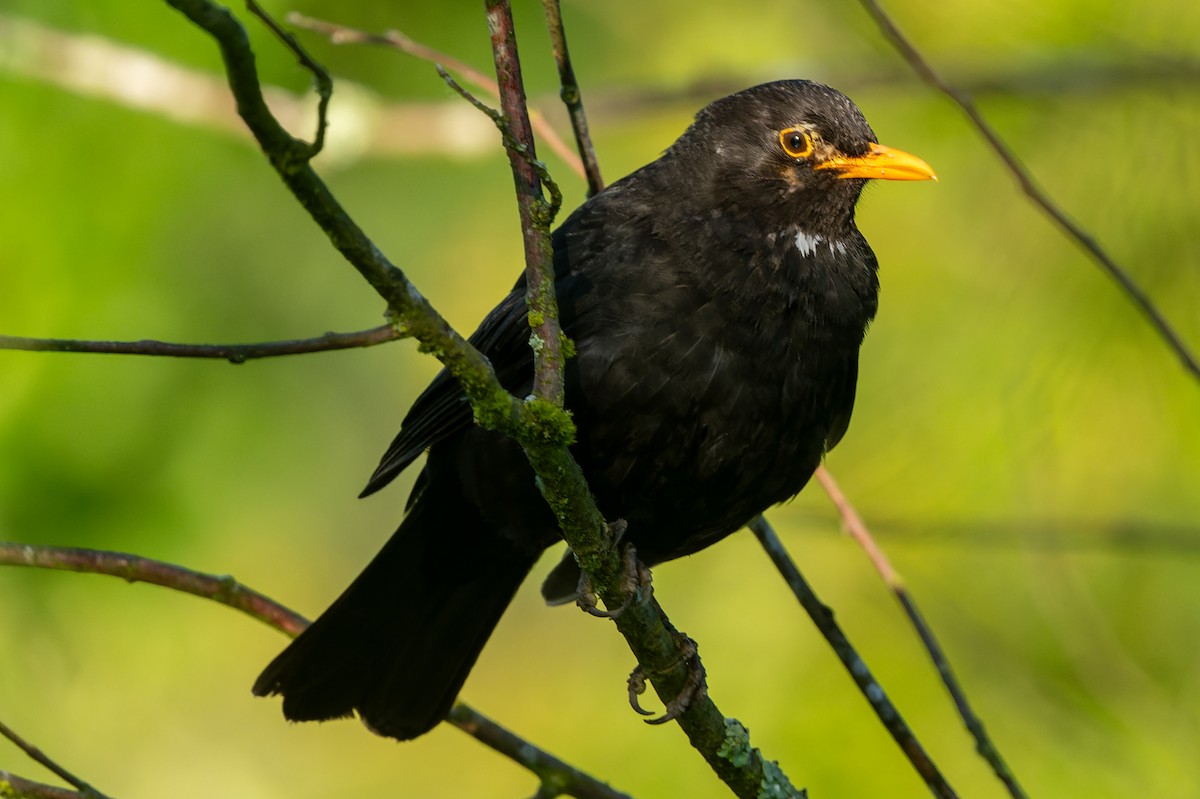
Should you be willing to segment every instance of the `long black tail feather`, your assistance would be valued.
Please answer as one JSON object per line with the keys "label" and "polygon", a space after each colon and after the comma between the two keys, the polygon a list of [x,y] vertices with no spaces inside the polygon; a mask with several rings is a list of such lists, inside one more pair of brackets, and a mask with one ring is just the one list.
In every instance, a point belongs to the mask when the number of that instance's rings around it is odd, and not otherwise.
{"label": "long black tail feather", "polygon": [[536,558],[499,536],[461,496],[437,496],[437,485],[426,485],[393,537],[331,607],[264,669],[252,689],[256,695],[282,694],[284,716],[293,721],[326,720],[356,714],[378,734],[404,740],[422,735],[445,717],[477,657]]}

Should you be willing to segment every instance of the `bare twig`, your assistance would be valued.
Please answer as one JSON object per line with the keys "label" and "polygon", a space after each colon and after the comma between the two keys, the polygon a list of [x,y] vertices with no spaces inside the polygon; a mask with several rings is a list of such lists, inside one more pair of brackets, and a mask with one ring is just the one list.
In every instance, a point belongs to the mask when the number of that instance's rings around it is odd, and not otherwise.
{"label": "bare twig", "polygon": [[916,738],[914,734],[836,622],[832,611],[820,601],[784,548],[770,524],[760,515],[751,520],[749,526],[823,636],[841,661],[881,721],[934,794],[941,799],[952,799],[957,796]]}
{"label": "bare twig", "polygon": [[569,765],[542,750],[532,746],[500,725],[460,702],[454,705],[448,717],[448,721],[491,748],[522,765],[540,777],[541,781],[538,796],[553,797],[565,794],[583,799],[631,799],[628,795],[618,791]]}
{"label": "bare twig", "polygon": [[544,8],[554,56],[558,67],[561,87],[560,96],[567,108],[588,183],[588,196],[597,194],[604,186],[594,148],[591,141],[583,105],[582,95],[575,76],[569,53],[559,0],[543,0]]}
{"label": "bare twig", "polygon": [[968,730],[975,740],[977,752],[992,768],[996,775],[1015,799],[1024,799],[1026,795],[984,727],[982,721],[969,704],[964,690],[956,677],[942,648],[904,584],[903,580],[874,540],[864,522],[842,492],[830,473],[822,467],[816,472],[816,477],[839,512],[847,532],[865,551],[886,585],[893,592],[918,634]]}
{"label": "bare twig", "polygon": [[1147,295],[1132,278],[1100,245],[1092,235],[1077,223],[1040,188],[1029,171],[977,108],[970,96],[943,79],[903,33],[877,0],[861,0],[862,4],[886,37],[923,80],[952,100],[960,108],[1014,177],[1024,193],[1034,205],[1041,209],[1066,236],[1076,242],[1118,285],[1120,289],[1149,322],[1165,343],[1176,355],[1193,378],[1200,380],[1200,362]]}
{"label": "bare twig", "polygon": [[247,344],[220,345],[171,343],[153,340],[127,341],[104,341],[69,339],[53,339],[10,336],[0,336],[0,349],[81,353],[123,354],[226,360],[235,364],[256,359],[373,346],[402,338],[405,334],[390,325],[384,325],[372,329],[348,333],[328,333],[315,338]]}
{"label": "bare twig", "polygon": [[[413,57],[445,68],[460,75],[469,83],[483,90],[494,98],[499,100],[499,88],[494,80],[472,66],[450,55],[412,39],[398,30],[391,30],[377,34],[292,12],[287,17],[288,22],[298,27],[325,35],[335,44],[365,44],[391,47]],[[549,148],[581,176],[585,176],[584,166],[578,157],[536,109],[530,109],[530,119],[533,128]]]}
{"label": "bare twig", "polygon": [[[309,624],[302,616],[264,595],[239,583],[231,577],[203,573],[161,561],[122,553],[85,549],[27,545],[0,542],[0,565],[11,565],[116,576],[127,581],[153,584],[215,601],[238,610],[292,637],[303,631]],[[535,774],[543,783],[559,787],[559,793],[586,799],[628,799],[627,795],[615,790],[526,741],[461,702],[456,704],[448,720],[452,724],[483,743],[503,753]],[[87,786],[54,766],[48,765],[57,774],[86,794]],[[0,733],[16,742],[6,727],[0,724]],[[87,794],[94,799],[106,799],[101,794]]]}
{"label": "bare twig", "polygon": [[79,794],[87,799],[108,799],[105,795],[83,780],[77,777],[43,753],[40,749],[28,742],[4,723],[0,721],[0,735],[9,740],[32,759],[78,790]]}
{"label": "bare twig", "polygon": [[856,510],[846,497],[829,471],[821,464],[813,475],[821,485],[840,516],[848,534],[862,547],[886,584],[893,589],[902,585],[900,578],[881,549],[876,544]]}
{"label": "bare twig", "polygon": [[142,582],[169,588],[203,598],[210,599],[240,611],[293,637],[309,625],[306,619],[265,596],[241,584],[229,575],[214,575],[195,571],[161,561],[125,553],[78,548],[27,545],[0,541],[0,564],[114,576],[130,582]]}
{"label": "bare twig", "polygon": [[439,64],[435,64],[435,68],[446,84],[461,97],[490,119],[500,132],[505,147],[523,157],[536,173],[543,186],[550,195],[550,200],[541,207],[541,214],[546,220],[547,229],[561,208],[563,198],[561,191],[544,163],[533,157],[525,145],[516,138],[506,116],[499,111],[488,106],[473,95],[461,85]]}

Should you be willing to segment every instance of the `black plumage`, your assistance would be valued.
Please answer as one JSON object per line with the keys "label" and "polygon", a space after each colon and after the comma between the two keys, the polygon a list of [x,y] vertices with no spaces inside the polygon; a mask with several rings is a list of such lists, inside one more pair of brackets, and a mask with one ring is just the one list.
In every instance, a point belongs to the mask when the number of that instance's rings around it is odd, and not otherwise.
{"label": "black plumage", "polygon": [[[867,178],[922,179],[934,176],[920,159],[880,145],[855,104],[836,91],[804,80],[761,85],[713,102],[662,157],[592,197],[553,234],[554,262],[562,325],[578,351],[566,366],[566,401],[579,429],[574,451],[606,519],[627,521],[626,538],[648,566],[695,552],[734,532],[763,509],[794,496],[847,429],[854,400],[859,348],[877,306],[877,260],[854,223],[854,207]],[[542,551],[560,538],[521,449],[500,435],[473,426],[471,409],[455,379],[443,370],[414,404],[363,494],[374,493],[428,450],[400,529],[340,598],[261,673],[254,693],[282,695],[289,720],[322,720],[356,713],[375,731],[400,739],[416,737],[443,719],[495,624]],[[522,278],[470,338],[492,362],[503,385],[519,397],[531,390],[532,362]],[[550,602],[568,599],[579,574],[569,553],[542,589]]]}

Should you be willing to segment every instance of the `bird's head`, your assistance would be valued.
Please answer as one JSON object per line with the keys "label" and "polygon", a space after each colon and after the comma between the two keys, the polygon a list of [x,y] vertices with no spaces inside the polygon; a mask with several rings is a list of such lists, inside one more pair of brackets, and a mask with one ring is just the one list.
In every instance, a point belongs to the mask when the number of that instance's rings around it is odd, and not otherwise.
{"label": "bird's head", "polygon": [[727,203],[747,211],[794,215],[790,221],[825,229],[851,223],[854,206],[866,180],[937,180],[933,171],[921,158],[880,144],[857,106],[841,92],[811,81],[789,80],[759,85],[715,101],[700,112],[695,121],[667,153],[677,168],[693,175],[703,193],[724,198]]}

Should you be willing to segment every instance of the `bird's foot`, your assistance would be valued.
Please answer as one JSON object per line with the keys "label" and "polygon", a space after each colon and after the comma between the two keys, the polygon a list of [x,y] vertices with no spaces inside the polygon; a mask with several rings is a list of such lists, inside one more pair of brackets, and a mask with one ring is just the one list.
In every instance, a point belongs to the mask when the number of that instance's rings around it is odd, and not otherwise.
{"label": "bird's foot", "polygon": [[[650,571],[637,557],[636,549],[631,543],[623,544],[622,557],[624,566],[621,585],[625,598],[621,605],[613,609],[601,610],[590,577],[586,571],[581,571],[577,592],[576,604],[587,613],[596,617],[614,619],[618,617],[631,606],[634,601],[645,602],[652,594],[652,579]],[[614,537],[614,542],[619,542],[626,529],[626,521],[618,519],[609,525]]]}
{"label": "bird's foot", "polygon": [[[699,658],[697,645],[693,639],[672,629],[672,633],[682,661],[686,665],[688,672],[684,684],[676,697],[666,703],[665,712],[659,717],[644,720],[649,724],[658,725],[679,718],[697,700],[707,696],[706,672]],[[628,679],[628,696],[631,707],[638,713],[645,716],[653,715],[652,711],[648,711],[640,705],[639,698],[645,692],[647,684],[647,670],[639,664],[631,673]],[[678,661],[669,668],[673,668],[681,662]]]}

